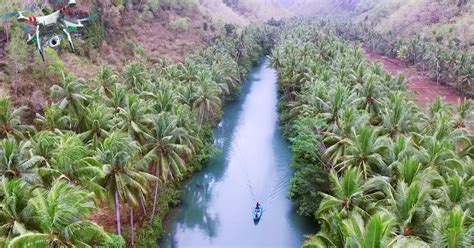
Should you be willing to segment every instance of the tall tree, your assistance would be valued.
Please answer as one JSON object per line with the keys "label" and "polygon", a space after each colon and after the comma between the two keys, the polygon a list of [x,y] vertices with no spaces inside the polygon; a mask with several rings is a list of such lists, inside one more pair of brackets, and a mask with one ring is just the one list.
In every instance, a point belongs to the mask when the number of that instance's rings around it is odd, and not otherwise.
{"label": "tall tree", "polygon": [[95,244],[104,245],[110,238],[108,234],[100,227],[95,223],[87,220],[88,215],[95,209],[93,198],[93,194],[85,191],[79,187],[68,183],[65,180],[59,179],[53,183],[51,188],[47,190],[40,188],[34,190],[34,196],[30,201],[33,213],[32,217],[35,224],[34,231],[26,233],[15,238],[9,242],[8,247],[14,248],[19,247],[60,247],[83,246],[90,246]]}
{"label": "tall tree", "polygon": [[150,162],[145,159],[139,160],[140,153],[138,145],[134,142],[125,134],[118,131],[114,131],[99,145],[97,157],[104,164],[103,168],[103,172],[105,176],[102,182],[103,187],[107,189],[108,197],[114,201],[116,213],[117,233],[121,236],[121,219],[120,215],[121,201],[129,203],[131,208],[140,204],[144,204],[145,198],[150,192],[150,183],[157,183],[155,177],[145,172]]}

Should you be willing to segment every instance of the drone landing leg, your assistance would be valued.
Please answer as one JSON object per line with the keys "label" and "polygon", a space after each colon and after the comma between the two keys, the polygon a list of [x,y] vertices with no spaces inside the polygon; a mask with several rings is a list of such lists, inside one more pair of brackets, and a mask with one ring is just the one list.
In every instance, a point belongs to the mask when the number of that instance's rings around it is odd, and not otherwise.
{"label": "drone landing leg", "polygon": [[39,28],[40,28],[38,24],[36,27],[36,36],[37,48],[42,58],[43,62],[45,61],[44,55],[43,51],[42,42],[40,38]]}
{"label": "drone landing leg", "polygon": [[65,29],[63,29],[63,31],[66,35],[70,46],[72,50],[73,53],[75,49],[74,48],[74,47],[70,33]]}

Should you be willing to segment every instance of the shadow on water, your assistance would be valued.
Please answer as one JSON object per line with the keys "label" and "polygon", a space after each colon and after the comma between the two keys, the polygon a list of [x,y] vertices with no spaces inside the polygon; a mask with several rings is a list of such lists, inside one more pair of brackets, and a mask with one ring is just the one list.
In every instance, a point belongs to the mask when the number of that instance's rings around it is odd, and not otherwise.
{"label": "shadow on water", "polygon": [[[171,211],[165,222],[165,235],[159,243],[160,247],[289,247],[302,244],[305,235],[313,232],[314,223],[310,223],[296,214],[296,210],[287,198],[288,186],[293,171],[290,167],[291,153],[288,142],[284,139],[281,132],[277,127],[278,114],[276,108],[277,99],[276,92],[276,75],[272,69],[266,68],[268,61],[264,61],[254,69],[242,89],[240,98],[226,105],[223,120],[214,131],[215,146],[221,151],[207,163],[202,170],[194,174],[185,186],[181,205]],[[262,201],[265,211],[259,223],[253,223],[252,215],[255,202],[254,196]]]}

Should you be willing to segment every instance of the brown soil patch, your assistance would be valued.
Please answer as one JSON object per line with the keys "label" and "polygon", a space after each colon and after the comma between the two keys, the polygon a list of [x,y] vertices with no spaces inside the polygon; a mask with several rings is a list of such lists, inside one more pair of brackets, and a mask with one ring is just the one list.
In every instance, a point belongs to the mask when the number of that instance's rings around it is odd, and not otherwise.
{"label": "brown soil patch", "polygon": [[[393,75],[404,74],[408,81],[408,87],[410,91],[414,93],[416,102],[418,105],[425,106],[434,102],[439,95],[445,102],[453,105],[457,105],[468,99],[472,99],[471,97],[465,96],[458,90],[452,87],[437,82],[422,74],[422,72],[408,66],[402,61],[377,54],[371,51],[366,47],[363,48],[369,61],[380,62],[386,70],[390,72]],[[474,121],[470,119],[466,124],[467,128],[472,136],[474,133]]]}
{"label": "brown soil patch", "polygon": [[437,82],[424,75],[420,72],[408,66],[402,61],[377,54],[364,47],[366,55],[370,61],[376,61],[381,63],[387,71],[394,75],[404,74],[408,81],[408,89],[416,94],[416,102],[421,105],[426,105],[434,102],[437,96],[443,97],[444,102],[455,105],[459,104],[468,97],[463,95],[462,93],[454,88]]}
{"label": "brown soil patch", "polygon": [[[150,11],[137,8],[122,10],[110,11],[106,13],[106,37],[100,48],[91,56],[91,60],[97,64],[109,64],[119,70],[129,62],[137,57],[136,48],[143,48],[147,55],[148,64],[152,64],[163,58],[167,58],[174,62],[183,61],[187,54],[198,52],[208,46],[216,35],[215,29],[209,17],[204,16],[196,9],[165,9]],[[173,29],[172,23],[179,18],[187,19],[189,24],[186,30]]]}

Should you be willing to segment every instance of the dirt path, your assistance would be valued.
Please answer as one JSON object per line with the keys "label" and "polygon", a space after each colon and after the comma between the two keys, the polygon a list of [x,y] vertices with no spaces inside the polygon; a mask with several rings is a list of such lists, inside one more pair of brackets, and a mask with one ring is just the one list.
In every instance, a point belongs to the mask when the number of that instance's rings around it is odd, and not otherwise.
{"label": "dirt path", "polygon": [[368,49],[364,48],[367,56],[370,61],[377,61],[383,64],[385,69],[395,75],[397,75],[401,73],[405,75],[409,83],[408,85],[410,90],[416,94],[416,102],[421,105],[425,105],[434,102],[437,96],[441,96],[445,102],[456,105],[460,103],[464,98],[461,92],[449,86],[443,85],[421,74],[421,72],[409,67],[399,60],[386,57],[372,52]]}

